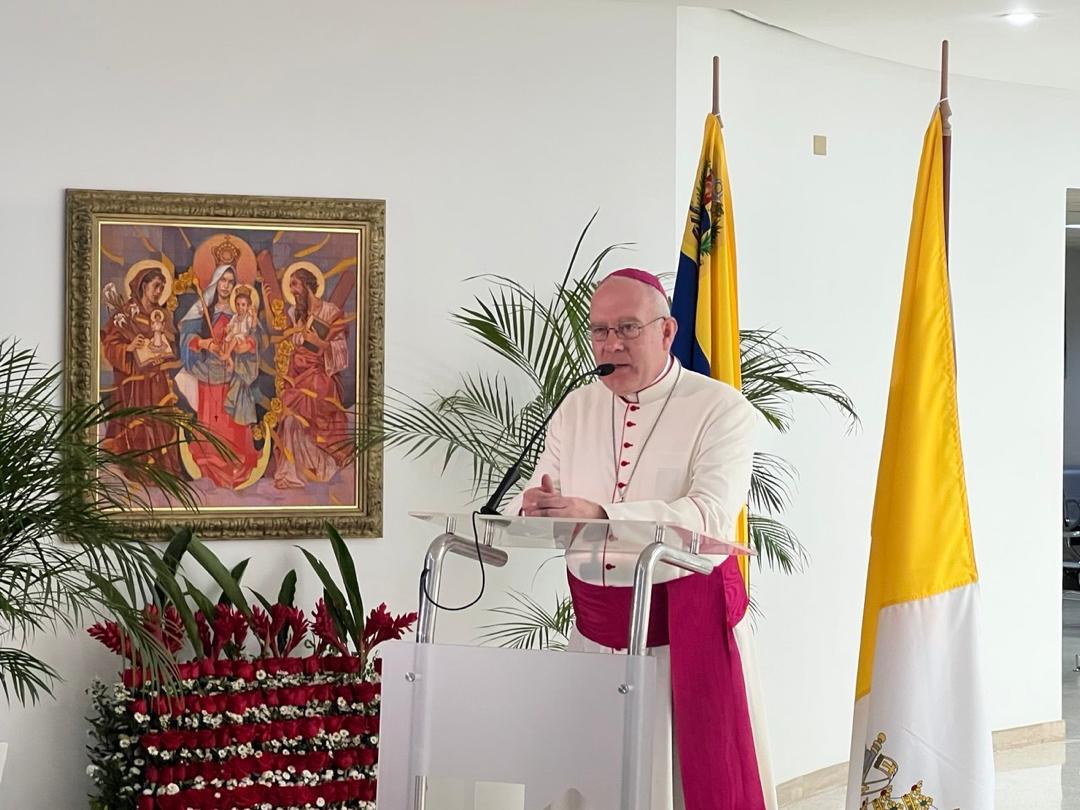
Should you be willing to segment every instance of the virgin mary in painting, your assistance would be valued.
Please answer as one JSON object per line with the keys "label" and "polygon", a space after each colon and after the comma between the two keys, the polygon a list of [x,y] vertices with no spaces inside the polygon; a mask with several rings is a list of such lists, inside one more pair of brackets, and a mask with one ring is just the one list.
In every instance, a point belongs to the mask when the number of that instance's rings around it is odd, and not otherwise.
{"label": "virgin mary in painting", "polygon": [[241,275],[250,276],[242,281],[249,286],[254,279],[254,267],[244,274],[240,269],[241,249],[227,240],[213,248],[215,266],[206,283],[198,285],[199,298],[179,320],[179,347],[182,370],[176,375],[176,385],[202,426],[209,428],[231,452],[231,459],[208,442],[195,440],[188,443],[191,459],[202,474],[220,487],[237,489],[246,483],[260,460],[254,443],[253,428],[257,421],[254,386],[259,374],[259,347],[256,333],[227,341],[230,323],[235,318],[234,295]]}

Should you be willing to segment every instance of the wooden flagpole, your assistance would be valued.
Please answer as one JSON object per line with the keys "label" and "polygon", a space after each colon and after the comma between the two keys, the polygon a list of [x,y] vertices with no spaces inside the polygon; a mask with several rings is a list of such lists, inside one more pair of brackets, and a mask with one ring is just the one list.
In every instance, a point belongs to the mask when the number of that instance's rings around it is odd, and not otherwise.
{"label": "wooden flagpole", "polygon": [[720,61],[719,56],[714,56],[712,62],[712,114],[716,116],[721,127],[723,127],[723,122],[720,113],[720,86],[719,79]]}
{"label": "wooden flagpole", "polygon": [[941,48],[941,84],[939,105],[942,119],[943,136],[942,140],[943,152],[943,198],[946,256],[948,255],[949,235],[949,228],[951,157],[951,147],[952,139],[950,118],[952,113],[948,95],[948,74],[949,44],[948,40],[943,40]]}

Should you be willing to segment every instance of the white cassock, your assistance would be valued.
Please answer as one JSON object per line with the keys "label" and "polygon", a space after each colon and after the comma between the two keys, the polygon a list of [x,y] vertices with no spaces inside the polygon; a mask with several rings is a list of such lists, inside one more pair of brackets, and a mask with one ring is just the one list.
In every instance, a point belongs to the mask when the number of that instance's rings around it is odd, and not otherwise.
{"label": "white cassock", "polygon": [[[667,521],[718,539],[733,540],[736,520],[749,490],[757,412],[739,392],[730,385],[684,369],[671,357],[665,370],[652,385],[629,397],[617,397],[598,380],[571,393],[550,422],[545,447],[528,487],[537,487],[546,473],[563,495],[584,498],[603,505],[611,520]],[[682,793],[673,741],[668,647],[649,649],[658,659],[658,680],[668,697],[659,701],[654,742],[653,810],[683,810]],[[744,619],[734,630],[742,662],[759,771],[767,809],[777,808],[752,637]],[[578,651],[613,652],[573,632],[569,648]],[[611,571],[611,584],[627,585],[632,579],[632,571]],[[518,498],[507,511],[517,512],[522,504]]]}

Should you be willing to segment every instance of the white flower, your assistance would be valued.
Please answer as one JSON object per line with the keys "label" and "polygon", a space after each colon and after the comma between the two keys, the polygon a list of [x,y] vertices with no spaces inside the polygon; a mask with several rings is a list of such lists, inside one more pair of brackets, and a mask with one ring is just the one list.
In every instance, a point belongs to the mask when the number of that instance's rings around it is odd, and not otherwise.
{"label": "white flower", "polygon": [[119,744],[122,749],[126,749],[130,747],[131,743],[131,739],[126,735],[121,735],[119,740]]}
{"label": "white flower", "polygon": [[320,807],[324,807],[326,803],[324,798],[322,797],[318,797],[316,801],[316,806],[322,808]]}
{"label": "white flower", "polygon": [[87,776],[93,777],[98,769],[96,765],[91,764],[87,766],[86,771]]}

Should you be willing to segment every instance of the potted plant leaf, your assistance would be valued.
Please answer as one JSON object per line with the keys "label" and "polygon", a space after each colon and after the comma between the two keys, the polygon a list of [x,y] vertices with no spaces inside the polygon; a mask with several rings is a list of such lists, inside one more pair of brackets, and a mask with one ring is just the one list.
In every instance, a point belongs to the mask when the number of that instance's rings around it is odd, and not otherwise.
{"label": "potted plant leaf", "polygon": [[[444,471],[455,457],[468,459],[471,475],[471,498],[475,500],[490,491],[524,448],[525,443],[576,377],[594,365],[588,334],[589,305],[604,260],[624,245],[604,247],[584,268],[577,268],[578,256],[595,214],[580,234],[568,264],[550,296],[541,295],[512,278],[496,275],[479,276],[490,288],[450,317],[491,353],[491,370],[461,373],[457,387],[423,397],[392,390],[386,398],[382,423],[370,426],[361,443],[399,448],[410,458],[439,453]],[[792,426],[794,397],[807,397],[836,407],[852,431],[859,424],[853,402],[840,387],[818,377],[826,359],[812,350],[790,346],[776,330],[749,329],[740,331],[742,391],[770,427],[784,434]],[[758,553],[758,563],[788,574],[803,570],[809,555],[794,531],[780,519],[793,494],[796,472],[790,463],[775,454],[755,453],[749,498],[750,544]],[[558,641],[574,619],[568,596],[548,611],[525,594],[514,594],[514,604],[496,610],[509,620],[486,628],[485,639],[509,646],[547,646]],[[511,498],[530,477],[542,445],[524,460],[520,481],[506,496]]]}

